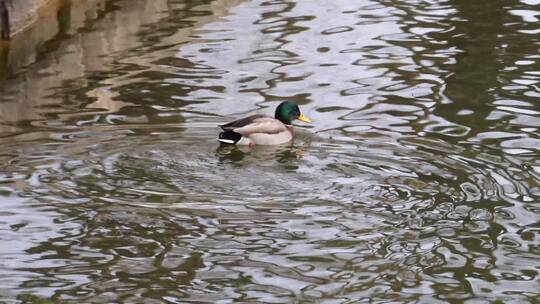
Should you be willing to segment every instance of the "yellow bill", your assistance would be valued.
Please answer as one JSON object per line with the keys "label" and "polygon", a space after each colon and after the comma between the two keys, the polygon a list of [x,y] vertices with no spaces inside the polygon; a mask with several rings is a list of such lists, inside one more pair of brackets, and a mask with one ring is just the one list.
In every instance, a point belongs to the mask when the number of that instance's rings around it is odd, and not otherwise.
{"label": "yellow bill", "polygon": [[299,115],[298,120],[308,123],[311,123],[312,121],[312,120],[302,114],[300,114],[300,117]]}

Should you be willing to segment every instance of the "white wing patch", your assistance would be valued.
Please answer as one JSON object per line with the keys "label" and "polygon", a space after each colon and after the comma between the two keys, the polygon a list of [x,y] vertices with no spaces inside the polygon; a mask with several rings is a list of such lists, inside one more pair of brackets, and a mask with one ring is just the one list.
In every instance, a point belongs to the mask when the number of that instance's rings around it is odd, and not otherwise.
{"label": "white wing patch", "polygon": [[233,144],[236,143],[232,140],[226,139],[218,139],[218,141],[224,143],[229,144]]}

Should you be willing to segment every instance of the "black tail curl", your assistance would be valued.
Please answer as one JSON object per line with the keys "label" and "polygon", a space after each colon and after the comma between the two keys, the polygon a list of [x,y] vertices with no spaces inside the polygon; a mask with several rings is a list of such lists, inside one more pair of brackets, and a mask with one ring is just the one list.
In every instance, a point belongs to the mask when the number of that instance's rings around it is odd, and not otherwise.
{"label": "black tail curl", "polygon": [[236,144],[241,138],[243,136],[231,130],[227,130],[220,133],[218,139],[221,143],[230,144]]}

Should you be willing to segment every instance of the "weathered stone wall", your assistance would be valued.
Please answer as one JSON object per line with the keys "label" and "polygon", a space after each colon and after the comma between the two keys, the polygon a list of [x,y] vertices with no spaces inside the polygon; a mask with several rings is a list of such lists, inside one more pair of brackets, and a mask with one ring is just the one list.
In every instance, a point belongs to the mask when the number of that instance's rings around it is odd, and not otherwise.
{"label": "weathered stone wall", "polygon": [[10,37],[10,30],[9,13],[7,5],[6,0],[0,0],[0,40],[8,40]]}
{"label": "weathered stone wall", "polygon": [[0,0],[0,29],[2,33],[1,37],[5,40],[9,39],[12,36],[23,30],[37,20],[39,13],[39,9],[52,0]]}

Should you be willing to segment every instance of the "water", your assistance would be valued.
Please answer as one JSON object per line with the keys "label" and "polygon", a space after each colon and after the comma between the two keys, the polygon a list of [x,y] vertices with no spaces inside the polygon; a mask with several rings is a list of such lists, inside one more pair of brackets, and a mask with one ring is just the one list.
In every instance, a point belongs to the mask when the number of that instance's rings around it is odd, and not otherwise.
{"label": "water", "polygon": [[[540,301],[540,160],[539,2],[534,0],[481,2],[475,1],[259,1],[99,0],[62,2],[59,12],[44,16],[38,25],[3,48],[0,58],[0,243],[0,296],[2,303],[255,303],[362,303],[366,302],[471,303],[531,303]],[[247,149],[218,147],[216,125],[252,113],[270,113],[283,100],[294,100],[315,123],[299,129],[293,145]]]}

